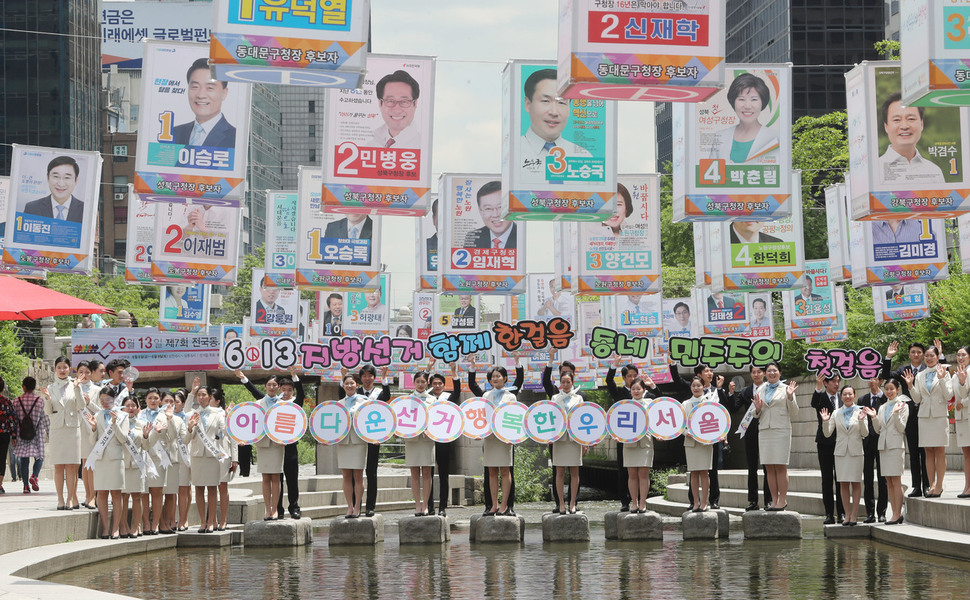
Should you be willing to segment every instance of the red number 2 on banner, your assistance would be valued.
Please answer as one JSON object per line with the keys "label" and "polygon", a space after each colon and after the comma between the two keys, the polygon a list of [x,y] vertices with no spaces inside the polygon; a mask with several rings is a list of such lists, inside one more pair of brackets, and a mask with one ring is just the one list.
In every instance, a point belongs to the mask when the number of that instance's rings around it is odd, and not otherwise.
{"label": "red number 2 on banner", "polygon": [[176,254],[180,254],[181,252],[178,243],[182,238],[183,234],[182,230],[178,225],[172,224],[166,230],[166,234],[176,234],[164,247],[166,252]]}

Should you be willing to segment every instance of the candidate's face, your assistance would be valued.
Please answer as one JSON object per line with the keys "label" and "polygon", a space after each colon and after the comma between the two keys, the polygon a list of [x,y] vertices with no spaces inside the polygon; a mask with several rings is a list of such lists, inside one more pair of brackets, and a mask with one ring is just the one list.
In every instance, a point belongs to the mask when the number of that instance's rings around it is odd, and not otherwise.
{"label": "candidate's face", "polygon": [[752,305],[752,312],[755,318],[755,320],[759,320],[764,317],[765,313],[765,306],[761,302],[757,302]]}
{"label": "candidate's face", "polygon": [[330,311],[333,316],[338,317],[342,315],[342,309],[343,303],[342,299],[335,298],[330,300],[329,307]]}
{"label": "candidate's face", "polygon": [[765,377],[765,372],[762,368],[754,367],[750,371],[753,383],[757,386],[761,385],[764,381]]}
{"label": "candidate's face", "polygon": [[54,199],[60,203],[66,202],[72,195],[77,183],[77,178],[72,165],[58,165],[50,170],[48,174],[48,180],[49,188]]}
{"label": "candidate's face", "polygon": [[505,233],[512,225],[511,221],[506,221],[501,218],[502,206],[501,191],[482,196],[479,200],[479,210],[484,224],[494,235],[499,236]]}
{"label": "candidate's face", "polygon": [[616,196],[616,211],[614,215],[604,223],[611,228],[619,228],[622,224],[626,217],[627,211],[628,209],[626,200],[623,195],[618,193]]}
{"label": "candidate's face", "polygon": [[261,287],[260,290],[261,299],[264,305],[275,305],[280,293],[279,289],[275,287]]}
{"label": "candidate's face", "polygon": [[170,293],[173,298],[177,300],[181,300],[185,295],[187,291],[186,286],[177,286],[179,285],[170,287]]}
{"label": "candidate's face", "polygon": [[190,107],[199,123],[207,121],[220,114],[222,104],[227,95],[228,91],[221,82],[210,79],[209,71],[205,69],[197,69],[192,72],[189,80],[188,97]]}
{"label": "candidate's face", "polygon": [[388,82],[384,88],[384,95],[380,103],[381,113],[391,135],[396,135],[412,123],[416,110],[416,102],[413,98],[413,93],[410,85],[402,82]]}
{"label": "candidate's face", "polygon": [[840,386],[841,380],[839,376],[833,378],[824,382],[824,387],[828,394],[835,394]]}
{"label": "candidate's face", "polygon": [[368,372],[362,372],[360,376],[362,383],[365,389],[370,389],[373,385],[375,379],[375,375]]}
{"label": "candidate's face", "polygon": [[685,327],[689,325],[690,317],[690,313],[689,309],[683,306],[680,306],[674,311],[675,319],[681,327]]}
{"label": "candidate's face", "polygon": [[777,383],[780,379],[780,372],[776,365],[771,365],[766,369],[765,373],[768,383]]}
{"label": "candidate's face", "polygon": [[735,221],[733,225],[736,231],[741,235],[745,237],[749,237],[755,235],[760,232],[762,226],[762,222],[757,222]]}
{"label": "candidate's face", "polygon": [[800,287],[802,297],[805,298],[809,297],[812,294],[813,288],[811,281],[807,278],[804,278],[802,283]]}
{"label": "candidate's face", "polygon": [[381,300],[381,291],[379,288],[368,293],[367,292],[366,299],[367,305],[370,307],[374,307],[380,304]]}
{"label": "candidate's face", "polygon": [[854,388],[848,387],[843,390],[841,395],[842,399],[844,405],[849,406],[853,406],[855,399],[855,393]]}
{"label": "candidate's face", "polygon": [[920,364],[923,360],[924,351],[918,347],[912,347],[908,352],[908,354],[912,364],[916,365]]}
{"label": "candidate's face", "polygon": [[642,295],[638,294],[634,295],[630,295],[628,296],[629,300],[632,304],[637,305],[640,301],[642,297]]}
{"label": "candidate's face", "polygon": [[538,83],[531,99],[525,98],[524,106],[530,117],[530,127],[541,138],[550,142],[555,141],[561,134],[568,120],[568,101],[557,97],[557,81],[550,79],[544,79]]}
{"label": "candidate's face", "polygon": [[459,301],[461,308],[466,308],[470,306],[471,300],[471,295],[459,295]]}
{"label": "candidate's face", "polygon": [[759,116],[764,107],[759,93],[753,88],[747,88],[740,93],[736,98],[734,104],[734,109],[738,116],[742,124],[752,124],[757,122]]}
{"label": "candidate's face", "polygon": [[901,154],[907,154],[903,150],[913,151],[920,138],[923,127],[923,122],[917,107],[903,107],[901,102],[896,101],[891,104],[887,113],[887,119],[884,124],[884,128],[889,138],[890,143],[895,150]]}
{"label": "candidate's face", "polygon": [[229,340],[238,338],[238,334],[235,330],[231,329],[230,329],[225,332],[224,339],[228,341]]}

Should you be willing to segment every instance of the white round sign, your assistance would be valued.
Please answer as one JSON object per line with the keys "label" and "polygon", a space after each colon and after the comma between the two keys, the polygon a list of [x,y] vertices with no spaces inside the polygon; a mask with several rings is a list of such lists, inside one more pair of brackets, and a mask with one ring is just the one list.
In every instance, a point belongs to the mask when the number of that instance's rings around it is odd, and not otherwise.
{"label": "white round sign", "polygon": [[491,434],[491,424],[494,408],[488,401],[481,397],[475,397],[464,401],[461,405],[461,411],[464,417],[463,435],[471,439],[480,440]]}
{"label": "white round sign", "polygon": [[346,437],[350,430],[350,413],[341,402],[331,401],[318,404],[310,415],[310,431],[315,440],[323,445],[333,445],[338,443]]}
{"label": "white round sign", "polygon": [[559,404],[548,400],[536,402],[530,406],[526,414],[526,429],[529,438],[541,444],[547,444],[557,441],[565,434],[567,422],[566,413]]}

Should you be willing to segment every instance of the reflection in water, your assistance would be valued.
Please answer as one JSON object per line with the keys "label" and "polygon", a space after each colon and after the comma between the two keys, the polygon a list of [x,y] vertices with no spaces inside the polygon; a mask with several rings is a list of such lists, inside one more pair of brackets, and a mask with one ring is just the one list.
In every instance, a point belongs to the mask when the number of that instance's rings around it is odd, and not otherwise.
{"label": "reflection in water", "polygon": [[143,598],[187,598],[205,600],[334,598],[348,600],[449,598],[474,600],[548,597],[571,599],[603,598],[638,599],[711,598],[724,599],[843,598],[965,600],[970,568],[960,562],[923,555],[865,541],[828,541],[818,538],[795,541],[744,542],[739,533],[728,540],[685,543],[672,531],[665,542],[604,542],[602,529],[594,526],[589,544],[543,544],[539,529],[528,528],[524,544],[470,544],[466,535],[456,534],[449,544],[428,546],[399,546],[393,535],[377,546],[328,547],[326,535],[319,535],[311,547],[291,548],[167,550],[147,555],[138,555],[63,572],[47,580]]}

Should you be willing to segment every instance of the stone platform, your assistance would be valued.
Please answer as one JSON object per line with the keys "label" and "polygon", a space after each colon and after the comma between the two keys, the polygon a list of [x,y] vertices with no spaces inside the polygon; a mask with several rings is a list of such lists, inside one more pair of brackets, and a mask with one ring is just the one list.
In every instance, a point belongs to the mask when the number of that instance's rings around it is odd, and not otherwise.
{"label": "stone platform", "polygon": [[546,513],[542,517],[543,542],[586,542],[590,540],[590,530],[588,517],[584,514],[562,514]]}
{"label": "stone platform", "polygon": [[857,526],[845,526],[841,524],[829,525],[825,525],[823,531],[825,537],[832,539],[868,539],[871,535],[871,525],[859,522]]}
{"label": "stone platform", "polygon": [[606,539],[611,540],[632,541],[663,540],[663,526],[662,519],[659,514],[653,511],[649,511],[645,513],[619,512],[608,512],[605,516],[605,527]]}
{"label": "stone platform", "polygon": [[[268,547],[277,546],[298,546],[307,545],[312,542],[312,531],[311,520],[307,518],[297,520],[289,519],[285,520],[259,521],[250,521],[246,523],[243,534],[245,546],[260,546]],[[197,534],[204,538],[214,534]]]}
{"label": "stone platform", "polygon": [[480,514],[471,516],[469,534],[470,541],[486,543],[499,542],[520,542],[524,539],[525,518],[521,516],[491,516],[487,517]]}
{"label": "stone platform", "polygon": [[382,515],[377,514],[373,517],[361,517],[350,519],[343,517],[337,517],[331,520],[329,530],[329,545],[374,545],[384,541],[384,520]]}
{"label": "stone platform", "polygon": [[793,511],[786,510],[784,511],[753,511],[745,512],[742,518],[743,531],[745,539],[802,539],[802,528],[801,515]]}
{"label": "stone platform", "polygon": [[710,540],[717,539],[719,531],[719,516],[713,511],[709,510],[704,512],[698,512],[688,511],[683,513],[682,518],[683,540]]}
{"label": "stone platform", "polygon": [[413,544],[441,544],[450,540],[450,529],[447,517],[435,515],[417,517],[413,516],[402,517],[398,520],[399,536],[400,545]]}

